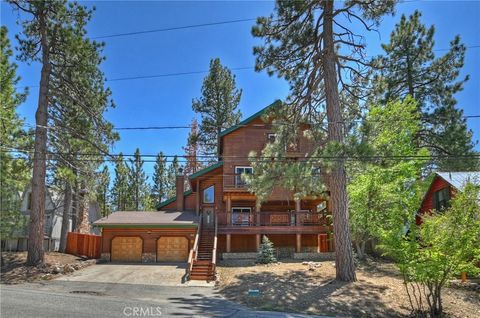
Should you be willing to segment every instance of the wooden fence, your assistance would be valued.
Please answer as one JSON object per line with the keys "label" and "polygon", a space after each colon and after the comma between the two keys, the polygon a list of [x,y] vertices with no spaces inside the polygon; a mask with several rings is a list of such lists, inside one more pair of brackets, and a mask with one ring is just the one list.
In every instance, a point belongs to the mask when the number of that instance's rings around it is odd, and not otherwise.
{"label": "wooden fence", "polygon": [[74,255],[82,256],[86,256],[87,258],[96,259],[100,258],[101,252],[101,236],[97,235],[87,234],[82,234],[74,232],[69,232],[67,236],[67,240],[66,253]]}

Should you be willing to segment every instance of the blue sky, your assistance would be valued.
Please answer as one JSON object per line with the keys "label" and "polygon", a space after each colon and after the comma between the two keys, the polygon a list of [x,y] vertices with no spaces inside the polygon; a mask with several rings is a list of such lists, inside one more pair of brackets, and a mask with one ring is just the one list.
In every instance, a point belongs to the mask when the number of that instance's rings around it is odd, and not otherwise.
{"label": "blue sky", "polygon": [[[108,58],[102,67],[108,79],[127,77],[208,70],[210,58],[219,57],[223,64],[231,68],[254,66],[252,47],[260,42],[252,37],[250,31],[254,21],[237,23],[103,39],[106,44],[104,55]],[[253,18],[271,13],[274,3],[269,1],[178,2],[100,1],[102,2],[82,2],[89,6],[96,5],[93,19],[88,26],[88,35],[92,37],[120,33],[232,20]],[[116,127],[182,125],[188,125],[195,115],[191,109],[192,98],[199,96],[204,74],[194,74],[181,76],[108,82],[117,107],[105,115]],[[389,35],[402,13],[409,14],[418,8],[423,14],[423,22],[428,25],[434,24],[436,28],[436,49],[448,48],[449,42],[455,35],[460,34],[463,42],[468,46],[480,45],[480,1],[409,1],[398,5],[396,16],[384,18],[378,33],[366,34],[368,55],[380,54],[380,43],[388,41]],[[245,118],[277,99],[286,98],[289,86],[282,80],[249,70],[233,71],[237,79],[237,86],[243,90],[240,108]],[[188,130],[135,131],[121,131],[121,139],[111,151],[131,154],[138,146],[143,154],[155,154],[162,150],[166,154],[182,154]],[[480,47],[467,50],[463,75],[470,74],[471,78],[462,92],[457,95],[458,106],[464,109],[466,115],[480,114]],[[9,28],[9,36],[15,46],[14,34],[20,30],[16,22],[18,15],[8,4],[1,2],[1,23]],[[38,85],[40,69],[38,64],[27,65],[19,63],[19,74],[22,78],[20,85]],[[26,118],[28,123],[34,123],[34,113],[38,96],[38,87],[32,87],[27,101],[19,108],[19,112]],[[475,134],[475,140],[480,139],[480,119],[470,119],[468,124]],[[146,163],[147,173],[151,175],[153,164]]]}

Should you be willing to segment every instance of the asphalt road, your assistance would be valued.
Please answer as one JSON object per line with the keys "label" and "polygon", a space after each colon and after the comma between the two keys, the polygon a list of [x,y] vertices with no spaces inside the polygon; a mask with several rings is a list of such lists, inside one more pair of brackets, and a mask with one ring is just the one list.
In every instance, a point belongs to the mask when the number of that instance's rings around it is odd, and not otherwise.
{"label": "asphalt road", "polygon": [[235,318],[266,317],[313,317],[285,313],[252,311],[245,307],[226,300],[215,292],[213,288],[188,286],[188,287],[135,285],[125,284],[115,284],[107,285],[100,283],[89,282],[88,286],[83,283],[54,281],[44,284],[0,285],[0,309],[1,317],[15,318],[20,317],[69,317],[175,317],[230,317]]}

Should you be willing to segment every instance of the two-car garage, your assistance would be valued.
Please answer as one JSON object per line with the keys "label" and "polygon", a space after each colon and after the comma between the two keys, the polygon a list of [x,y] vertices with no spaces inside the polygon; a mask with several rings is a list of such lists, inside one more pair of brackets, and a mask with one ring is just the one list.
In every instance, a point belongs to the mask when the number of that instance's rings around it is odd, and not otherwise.
{"label": "two-car garage", "polygon": [[94,224],[102,228],[102,259],[113,262],[138,263],[169,262],[187,262],[190,249],[193,245],[197,226],[196,222],[197,218],[195,214],[190,212],[170,212],[160,211],[158,212],[116,212],[105,218],[99,220]]}
{"label": "two-car garage", "polygon": [[[162,236],[157,239],[156,258],[156,262],[183,262],[187,261],[189,252],[189,241],[187,237],[181,236]],[[111,241],[111,262],[142,262],[143,242],[142,237],[130,236],[116,236]]]}

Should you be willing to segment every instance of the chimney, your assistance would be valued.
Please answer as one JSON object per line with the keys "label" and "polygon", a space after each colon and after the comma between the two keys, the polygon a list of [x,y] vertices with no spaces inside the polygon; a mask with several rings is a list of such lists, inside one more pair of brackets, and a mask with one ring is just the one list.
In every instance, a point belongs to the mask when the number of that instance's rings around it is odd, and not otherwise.
{"label": "chimney", "polygon": [[177,210],[179,211],[183,211],[184,209],[184,180],[183,169],[179,167],[178,172],[176,178],[176,194]]}

